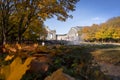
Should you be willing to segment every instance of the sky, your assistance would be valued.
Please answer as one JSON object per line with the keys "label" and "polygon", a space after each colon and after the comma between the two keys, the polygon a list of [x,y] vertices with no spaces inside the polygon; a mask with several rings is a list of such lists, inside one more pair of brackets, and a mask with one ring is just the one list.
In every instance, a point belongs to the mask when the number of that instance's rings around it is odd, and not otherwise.
{"label": "sky", "polygon": [[73,12],[68,13],[73,15],[73,16],[72,20],[71,18],[68,18],[65,22],[56,20],[55,18],[49,19],[45,21],[45,25],[49,27],[52,30],[56,30],[56,33],[59,34],[64,34],[68,33],[68,31],[72,28],[70,27],[81,26],[91,26],[93,24],[100,24],[105,22],[109,19],[115,17],[120,16],[120,0],[80,0],[76,5],[76,10]]}

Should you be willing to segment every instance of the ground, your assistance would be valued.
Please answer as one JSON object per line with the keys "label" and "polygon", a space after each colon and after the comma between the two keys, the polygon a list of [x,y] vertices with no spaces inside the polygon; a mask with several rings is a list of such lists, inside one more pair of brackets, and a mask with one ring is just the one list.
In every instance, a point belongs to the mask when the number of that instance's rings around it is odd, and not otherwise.
{"label": "ground", "polygon": [[[26,59],[30,57],[34,57],[34,61],[33,59],[30,65],[30,69],[23,75],[21,80],[34,80],[32,79],[39,80],[44,80],[45,78],[61,68],[62,68],[64,73],[69,75],[74,78],[78,80],[112,80],[109,78],[113,78],[115,80],[119,80],[120,78],[120,72],[119,74],[120,68],[120,46],[118,46],[111,44],[88,44],[84,43],[86,44],[76,45],[60,45],[42,46],[37,44],[25,45],[26,44],[21,45],[17,44],[13,45],[9,44],[3,47],[3,54],[1,54],[0,63],[1,61],[0,65],[3,66],[3,67],[0,67],[1,70],[4,66],[8,66],[14,61],[16,57],[21,57],[24,63],[25,59]],[[3,80],[4,77],[0,76],[0,79]],[[57,77],[58,75],[56,74],[55,76]],[[1,76],[1,72],[0,74]],[[22,67],[22,64],[21,65]]]}
{"label": "ground", "polygon": [[93,52],[92,53],[94,57],[95,60],[100,67],[101,71],[106,75],[109,76],[114,80],[120,80],[120,48],[110,48],[106,49],[100,49],[96,50]]}

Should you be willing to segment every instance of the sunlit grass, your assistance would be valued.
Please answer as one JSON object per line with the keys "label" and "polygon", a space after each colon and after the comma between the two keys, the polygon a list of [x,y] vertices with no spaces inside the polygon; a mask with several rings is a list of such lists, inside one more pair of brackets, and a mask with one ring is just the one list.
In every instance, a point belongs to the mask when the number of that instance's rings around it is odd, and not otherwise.
{"label": "sunlit grass", "polygon": [[105,63],[117,64],[115,65],[120,64],[120,48],[109,48],[107,49],[99,49],[95,51],[92,53],[96,60],[97,59],[98,61],[107,62]]}

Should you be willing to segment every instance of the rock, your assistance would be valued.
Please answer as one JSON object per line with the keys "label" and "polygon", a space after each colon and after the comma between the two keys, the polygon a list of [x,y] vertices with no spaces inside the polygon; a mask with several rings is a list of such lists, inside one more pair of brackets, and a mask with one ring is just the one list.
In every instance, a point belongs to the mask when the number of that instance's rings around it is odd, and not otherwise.
{"label": "rock", "polygon": [[30,66],[30,71],[33,72],[37,73],[38,72],[44,73],[44,72],[48,71],[49,65],[51,62],[51,58],[47,55],[43,54],[39,55],[41,54],[36,54],[32,56],[36,58],[32,60]]}
{"label": "rock", "polygon": [[30,65],[30,71],[36,73],[40,72],[43,73],[47,71],[49,67],[50,66],[46,63],[37,61],[38,60],[33,60]]}
{"label": "rock", "polygon": [[67,74],[63,73],[63,69],[58,69],[57,71],[53,72],[53,74],[52,75],[45,78],[44,80],[74,80],[76,79],[72,77]]}

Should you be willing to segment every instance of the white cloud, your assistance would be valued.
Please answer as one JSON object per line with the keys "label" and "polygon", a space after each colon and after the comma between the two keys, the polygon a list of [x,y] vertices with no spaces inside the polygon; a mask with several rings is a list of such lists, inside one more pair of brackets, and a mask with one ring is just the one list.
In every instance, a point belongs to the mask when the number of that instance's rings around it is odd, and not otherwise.
{"label": "white cloud", "polygon": [[96,18],[92,18],[92,20],[97,21],[102,19],[99,17],[94,17]]}

